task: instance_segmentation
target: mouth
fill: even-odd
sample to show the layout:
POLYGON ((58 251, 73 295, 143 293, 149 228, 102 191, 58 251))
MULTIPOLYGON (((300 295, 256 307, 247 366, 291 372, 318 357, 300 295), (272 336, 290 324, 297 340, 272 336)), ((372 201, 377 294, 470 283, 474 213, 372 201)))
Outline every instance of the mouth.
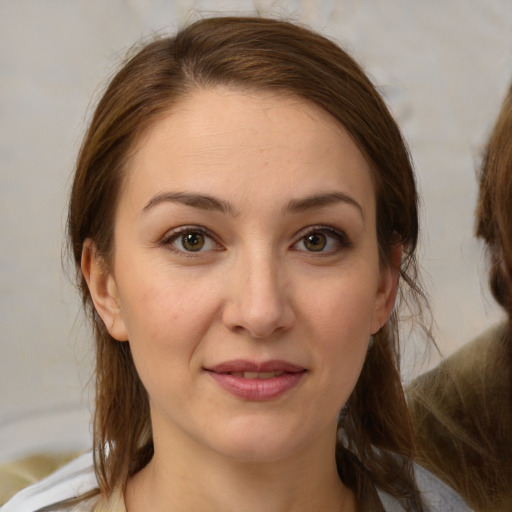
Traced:
POLYGON ((229 374, 236 377, 240 377, 246 379, 269 379, 283 375, 285 373, 284 371, 262 372, 251 372, 248 371, 244 372, 230 372, 229 374))
POLYGON ((223 390, 239 398, 249 401, 259 401, 277 398, 294 388, 308 372, 305 368, 285 361, 270 361, 259 363, 243 360, 236 360, 227 362, 204 369, 223 390))
POLYGON ((217 373, 226 373, 247 378, 270 378, 285 373, 296 373, 306 371, 304 367, 282 360, 271 360, 263 362, 256 362, 248 360, 234 360, 224 362, 220 364, 205 368, 206 371, 211 371, 217 373))

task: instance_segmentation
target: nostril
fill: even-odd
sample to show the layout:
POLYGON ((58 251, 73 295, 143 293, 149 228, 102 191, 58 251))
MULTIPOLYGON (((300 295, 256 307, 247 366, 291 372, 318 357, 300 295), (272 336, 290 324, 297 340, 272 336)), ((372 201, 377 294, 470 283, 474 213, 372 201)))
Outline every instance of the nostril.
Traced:
POLYGON ((238 334, 245 334, 250 336, 255 339, 263 339, 274 335, 279 332, 289 329, 294 323, 295 317, 291 308, 285 306, 274 310, 243 311, 242 308, 234 306, 231 310, 225 309, 223 317, 223 321, 226 327, 231 331, 238 334))
POLYGON ((257 257, 252 254, 250 258, 240 259, 236 275, 232 275, 230 281, 230 299, 224 304, 223 319, 225 326, 233 332, 246 334, 256 339, 266 338, 279 331, 287 329, 293 324, 295 317, 292 310, 288 295, 283 286, 283 272, 280 272, 274 256, 270 255, 257 257))

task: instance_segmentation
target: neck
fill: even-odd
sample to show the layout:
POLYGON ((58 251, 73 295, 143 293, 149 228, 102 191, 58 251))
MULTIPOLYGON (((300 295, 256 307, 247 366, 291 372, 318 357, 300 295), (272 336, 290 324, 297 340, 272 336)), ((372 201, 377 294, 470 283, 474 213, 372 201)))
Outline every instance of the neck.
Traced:
POLYGON ((127 483, 126 502, 128 512, 151 510, 155 512, 184 512, 194 510, 213 512, 295 512, 301 511, 354 512, 356 508, 354 494, 340 481, 335 460, 335 433, 327 442, 324 438, 315 446, 276 460, 259 461, 239 461, 216 453, 194 452, 186 442, 174 443, 162 442, 155 438, 155 454, 151 462, 127 483))

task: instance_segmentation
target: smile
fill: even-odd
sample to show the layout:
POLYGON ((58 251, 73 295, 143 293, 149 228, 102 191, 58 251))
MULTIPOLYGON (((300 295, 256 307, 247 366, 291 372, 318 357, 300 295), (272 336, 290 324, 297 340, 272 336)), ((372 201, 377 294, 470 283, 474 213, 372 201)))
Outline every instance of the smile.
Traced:
POLYGON ((241 377, 245 379, 268 379, 282 375, 284 373, 281 371, 275 371, 271 372, 235 372, 229 373, 237 377, 241 377))
POLYGON ((237 360, 220 364, 205 370, 222 389, 230 394, 248 401, 263 401, 278 398, 294 388, 303 378, 307 372, 305 368, 283 361, 270 361, 260 364, 248 361, 237 360))

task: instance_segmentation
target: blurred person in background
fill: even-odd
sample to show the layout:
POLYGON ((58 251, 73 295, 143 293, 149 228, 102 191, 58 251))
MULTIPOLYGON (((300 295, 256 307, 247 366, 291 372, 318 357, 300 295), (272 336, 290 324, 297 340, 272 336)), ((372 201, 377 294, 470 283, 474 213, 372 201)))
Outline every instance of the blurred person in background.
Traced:
POLYGON ((418 461, 458 491, 476 510, 484 512, 510 512, 512 508, 512 223, 512 84, 504 100, 485 150, 479 182, 479 197, 476 212, 476 236, 484 241, 489 259, 489 284, 493 295, 506 314, 505 320, 484 332, 455 352, 437 367, 416 379, 408 389, 409 404, 417 441, 418 461))

